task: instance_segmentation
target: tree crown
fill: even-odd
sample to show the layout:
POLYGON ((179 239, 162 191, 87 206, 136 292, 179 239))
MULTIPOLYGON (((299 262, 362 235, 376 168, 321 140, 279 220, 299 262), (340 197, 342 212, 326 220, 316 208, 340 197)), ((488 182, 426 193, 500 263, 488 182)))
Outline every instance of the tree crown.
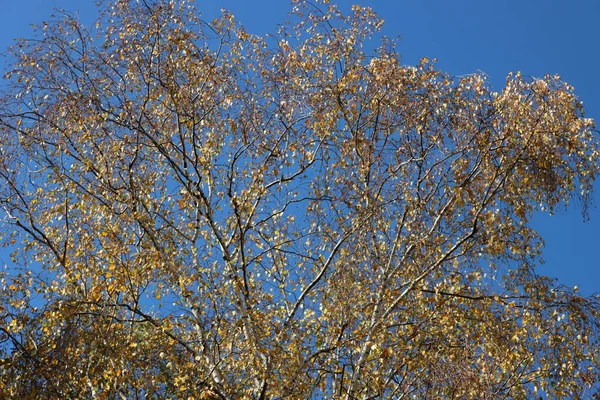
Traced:
POLYGON ((483 73, 453 78, 425 58, 418 66, 403 66, 391 40, 385 40, 369 54, 364 50, 383 22, 371 9, 355 5, 347 16, 327 2, 294 1, 291 21, 270 37, 248 34, 229 12, 208 23, 194 7, 182 1, 100 1, 101 15, 95 27, 87 29, 67 14, 38 28, 38 39, 17 42, 0 105, 0 202, 5 214, 3 244, 13 246, 14 267, 1 273, 0 302, 0 393, 13 397, 30 396, 129 398, 183 396, 230 399, 243 398, 529 398, 540 391, 556 397, 583 396, 598 382, 598 297, 585 298, 536 274, 542 240, 529 224, 535 210, 552 210, 576 196, 587 206, 598 166, 598 137, 570 86, 554 75, 538 79, 510 74, 502 90, 494 91, 483 73))

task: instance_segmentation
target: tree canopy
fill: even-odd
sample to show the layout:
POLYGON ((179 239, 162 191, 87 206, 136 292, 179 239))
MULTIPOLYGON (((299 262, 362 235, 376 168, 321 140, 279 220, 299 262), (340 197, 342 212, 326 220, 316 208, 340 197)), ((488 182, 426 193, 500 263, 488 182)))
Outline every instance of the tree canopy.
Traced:
POLYGON ((589 398, 600 382, 600 297, 585 297, 536 273, 543 241, 529 223, 535 211, 552 211, 578 197, 585 213, 599 165, 599 137, 570 86, 554 75, 536 79, 512 73, 500 91, 494 91, 484 73, 452 78, 425 58, 416 66, 403 65, 392 40, 378 37, 382 20, 370 9, 355 5, 347 16, 327 2, 293 1, 290 21, 268 36, 251 35, 228 13, 208 22, 193 5, 180 1, 101 1, 99 22, 88 28, 66 13, 38 26, 36 40, 18 40, 0 94, 0 204, 2 208, 2 243, 12 251, 12 264, 0 272, 0 398, 73 398, 302 399, 317 398, 372 399, 396 398, 525 399, 544 394, 553 398, 589 398))

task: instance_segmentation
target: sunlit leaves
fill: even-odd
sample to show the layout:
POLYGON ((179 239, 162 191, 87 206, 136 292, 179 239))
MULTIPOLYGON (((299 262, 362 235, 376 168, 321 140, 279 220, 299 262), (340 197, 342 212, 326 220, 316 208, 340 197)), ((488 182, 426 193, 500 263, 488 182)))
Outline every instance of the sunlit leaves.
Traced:
POLYGON ((389 40, 367 53, 382 22, 371 9, 356 6, 346 15, 329 3, 294 2, 290 21, 269 37, 251 35, 227 12, 209 23, 187 2, 104 2, 96 28, 89 30, 67 15, 43 25, 38 41, 21 41, 15 49, 0 112, 0 196, 6 232, 2 242, 13 250, 13 262, 0 277, 1 394, 14 397, 42 393, 55 397, 308 398, 528 398, 541 391, 552 397, 585 396, 598 381, 598 298, 585 298, 536 274, 542 241, 528 223, 535 210, 554 210, 577 195, 586 207, 597 170, 598 146, 592 120, 585 118, 572 88, 553 75, 538 79, 509 75, 505 87, 496 92, 482 73, 453 78, 437 70, 434 62, 424 58, 417 66, 403 65, 389 40))

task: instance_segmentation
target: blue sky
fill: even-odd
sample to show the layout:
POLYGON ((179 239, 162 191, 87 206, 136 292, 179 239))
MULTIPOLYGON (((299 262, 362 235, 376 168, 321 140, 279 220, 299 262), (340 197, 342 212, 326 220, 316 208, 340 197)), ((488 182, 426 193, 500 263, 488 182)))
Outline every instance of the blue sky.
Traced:
MULTIPOLYGON (((600 33, 597 29, 597 23, 600 19, 600 3, 596 0, 531 0, 524 2, 513 0, 478 1, 472 0, 377 1, 373 0, 338 0, 341 10, 348 10, 353 3, 371 6, 386 20, 382 33, 390 37, 402 37, 397 50, 402 54, 404 64, 415 64, 421 57, 437 58, 439 68, 453 75, 462 75, 481 70, 488 75, 496 89, 500 89, 507 74, 512 71, 520 71, 525 75, 540 77, 547 73, 560 74, 563 79, 575 87, 575 91, 583 102, 589 116, 600 120, 600 74, 597 69, 600 58, 600 33)), ((538 214, 533 221, 534 226, 542 235, 546 243, 544 254, 546 262, 538 271, 542 274, 557 278, 559 282, 570 286, 578 285, 583 294, 600 293, 600 260, 598 256, 600 221, 600 211, 594 207, 590 210, 591 221, 584 223, 578 206, 574 203, 568 211, 552 216, 538 214)), ((6 49, 16 37, 31 37, 31 24, 41 22, 49 17, 55 7, 78 12, 82 22, 91 23, 95 17, 94 0, 4 0, 0 17, 0 49, 6 49)), ((221 8, 227 8, 251 33, 264 33, 275 30, 278 24, 284 21, 290 6, 286 0, 197 0, 197 6, 208 19, 218 14, 221 8)), ((600 207, 600 183, 597 187, 596 202, 600 207)), ((4 60, 0 58, 0 68, 5 69, 4 60)), ((0 254, 0 259, 7 260, 7 255, 0 254)))

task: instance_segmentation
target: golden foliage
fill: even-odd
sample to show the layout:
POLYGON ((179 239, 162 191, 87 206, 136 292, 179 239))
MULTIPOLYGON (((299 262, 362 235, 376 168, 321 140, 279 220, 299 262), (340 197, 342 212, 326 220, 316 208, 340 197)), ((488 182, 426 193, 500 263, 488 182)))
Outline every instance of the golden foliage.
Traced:
POLYGON ((3 243, 13 249, 13 264, 0 274, 0 398, 169 398, 210 399, 279 398, 452 398, 471 399, 530 398, 541 391, 553 398, 587 396, 599 379, 599 298, 585 298, 534 273, 542 241, 528 223, 534 210, 553 210, 575 195, 587 202, 598 166, 598 139, 571 88, 554 75, 538 80, 510 74, 503 89, 495 93, 482 73, 452 79, 425 58, 418 66, 402 66, 391 42, 385 41, 368 56, 364 49, 383 23, 371 9, 355 6, 347 16, 327 2, 294 1, 292 21, 269 38, 249 34, 228 13, 209 23, 184 1, 106 1, 96 27, 90 30, 68 16, 43 25, 36 41, 22 41, 13 49, 14 65, 6 77, 0 111, 0 202, 4 210, 3 243))

